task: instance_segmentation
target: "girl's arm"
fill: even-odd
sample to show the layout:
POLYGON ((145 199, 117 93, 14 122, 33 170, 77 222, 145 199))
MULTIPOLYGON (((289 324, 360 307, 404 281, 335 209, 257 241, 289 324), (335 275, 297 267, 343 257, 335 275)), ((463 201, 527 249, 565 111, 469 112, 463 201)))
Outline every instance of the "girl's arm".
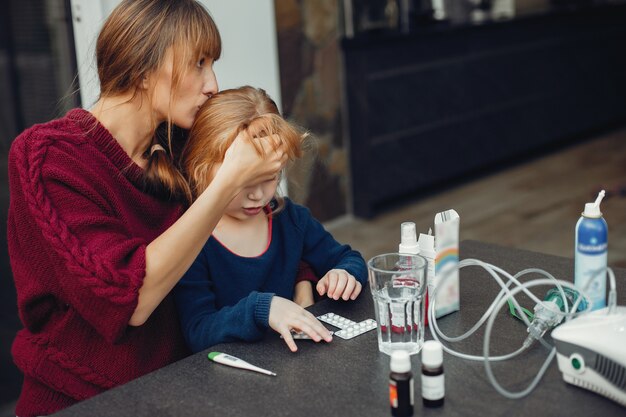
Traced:
POLYGON ((173 291, 183 334, 189 347, 193 352, 197 352, 219 343, 237 341, 254 341, 262 338, 268 326, 268 315, 273 294, 269 293, 252 292, 234 305, 220 308, 216 305, 216 297, 213 284, 211 280, 206 257, 201 253, 178 284, 173 291))
POLYGON ((188 345, 195 353, 219 343, 235 341, 254 341, 260 339, 269 327, 280 333, 291 350, 296 352, 297 348, 290 334, 291 328, 306 332, 314 341, 331 340, 330 333, 312 314, 288 300, 270 293, 254 291, 231 306, 218 307, 208 267, 208 261, 202 251, 174 290, 174 294, 183 333, 188 345))
POLYGON ((310 264, 318 276, 323 276, 316 285, 319 295, 326 294, 330 297, 336 299, 342 298, 346 300, 356 298, 367 283, 367 268, 364 260, 359 252, 351 249, 349 245, 343 245, 337 242, 324 228, 317 220, 312 217, 308 209, 289 202, 288 209, 304 237, 303 260, 310 264))
POLYGON ((146 273, 139 294, 137 306, 129 321, 129 325, 138 326, 145 322, 190 266, 211 234, 227 206, 234 196, 250 182, 273 178, 283 165, 287 157, 281 148, 274 152, 267 140, 259 140, 258 145, 262 146, 266 152, 265 158, 260 157, 252 144, 244 137, 239 135, 226 153, 225 160, 208 187, 200 196, 174 224, 146 247, 146 273))

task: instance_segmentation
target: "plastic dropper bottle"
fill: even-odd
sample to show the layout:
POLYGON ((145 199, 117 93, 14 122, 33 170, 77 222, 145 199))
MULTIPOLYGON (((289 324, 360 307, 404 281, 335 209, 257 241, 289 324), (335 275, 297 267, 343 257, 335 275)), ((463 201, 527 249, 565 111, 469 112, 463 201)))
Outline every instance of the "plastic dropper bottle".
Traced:
POLYGON ((605 195, 605 191, 601 190, 595 202, 585 204, 585 208, 576 225, 575 234, 575 272, 574 283, 576 287, 589 295, 593 311, 606 307, 606 276, 608 241, 608 227, 600 210, 600 204, 605 195))
POLYGON ((411 367, 410 356, 407 351, 401 350, 396 350, 391 353, 389 384, 389 389, 391 412, 392 416, 397 417, 408 417, 413 416, 414 406, 414 382, 411 367))
POLYGON ((443 365, 443 348, 440 342, 433 340, 425 341, 421 354, 422 368, 421 380, 423 405, 427 407, 439 407, 444 404, 445 390, 445 383, 443 365))

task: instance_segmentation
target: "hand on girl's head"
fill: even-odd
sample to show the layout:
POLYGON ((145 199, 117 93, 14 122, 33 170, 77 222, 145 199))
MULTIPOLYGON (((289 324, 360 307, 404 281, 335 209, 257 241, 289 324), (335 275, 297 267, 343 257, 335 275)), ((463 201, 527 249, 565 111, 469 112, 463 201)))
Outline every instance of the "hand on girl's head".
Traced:
POLYGON ((268 180, 278 175, 286 163, 288 156, 283 147, 274 148, 273 144, 265 138, 256 138, 252 139, 244 132, 240 132, 227 150, 223 162, 219 171, 229 172, 241 181, 242 185, 247 186, 260 181, 268 180))
POLYGON ((281 170, 288 160, 289 157, 286 151, 286 145, 278 134, 274 134, 260 138, 254 138, 250 139, 260 148, 260 152, 265 158, 277 160, 281 163, 281 170))
POLYGON ((356 278, 343 269, 334 269, 329 271, 326 275, 319 280, 316 286, 318 292, 322 297, 325 293, 330 298, 337 300, 341 298, 346 301, 349 300, 356 300, 362 289, 362 284, 356 280, 356 278))
POLYGON ((297 347, 291 334, 291 330, 294 329, 303 332, 316 342, 320 342, 322 339, 328 342, 332 341, 332 336, 326 327, 318 321, 314 315, 292 301, 278 296, 274 296, 270 304, 269 323, 270 327, 281 334, 286 343, 292 352, 297 351, 297 347))

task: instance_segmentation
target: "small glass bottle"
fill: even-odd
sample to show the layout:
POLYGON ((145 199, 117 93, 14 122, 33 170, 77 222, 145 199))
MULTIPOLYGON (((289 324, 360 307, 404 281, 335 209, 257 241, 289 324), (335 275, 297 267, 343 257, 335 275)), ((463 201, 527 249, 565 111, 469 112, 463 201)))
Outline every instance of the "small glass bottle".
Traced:
POLYGON ((401 350, 397 350, 392 352, 390 364, 389 389, 391 412, 392 416, 397 417, 408 417, 413 416, 414 404, 414 382, 411 367, 410 356, 407 351, 401 350))
POLYGON ((445 393, 445 385, 443 365, 443 348, 440 342, 432 340, 425 342, 421 352, 422 368, 421 380, 423 405, 427 407, 438 407, 443 405, 445 393))

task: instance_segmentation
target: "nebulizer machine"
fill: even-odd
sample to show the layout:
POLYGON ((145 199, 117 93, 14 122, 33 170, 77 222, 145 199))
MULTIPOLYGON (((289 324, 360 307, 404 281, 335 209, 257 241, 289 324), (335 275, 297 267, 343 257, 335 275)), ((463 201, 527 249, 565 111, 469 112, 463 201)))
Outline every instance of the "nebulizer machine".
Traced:
MULTIPOLYGON (((437 287, 429 289, 428 321, 433 339, 442 342, 445 352, 467 360, 483 361, 487 377, 495 389, 506 398, 518 399, 528 395, 537 385, 555 357, 564 380, 568 383, 590 390, 626 406, 626 306, 617 306, 615 275, 609 267, 596 268, 584 282, 571 282, 558 279, 547 272, 536 268, 529 268, 512 275, 498 267, 476 259, 464 259, 458 263, 456 271, 471 266, 483 268, 500 286, 501 290, 479 320, 464 334, 457 336, 444 335, 437 323, 437 287), (496 379, 492 370, 492 363, 512 359, 527 350, 537 342, 550 349, 550 353, 531 383, 522 391, 512 392, 504 388, 496 379), (490 342, 496 317, 505 305, 509 305, 511 312, 525 323, 528 334, 522 345, 516 350, 505 355, 491 356, 490 342), (484 323, 485 327, 483 346, 483 355, 471 355, 456 351, 449 346, 466 339, 479 329, 484 323), (524 292, 535 304, 534 313, 522 308, 514 296, 524 292), (610 286, 607 306, 598 308, 598 286, 604 292, 607 275, 610 286), (529 290, 540 285, 553 287, 542 300, 529 290), (521 283, 520 278, 528 274, 538 274, 542 277, 521 283), (542 338, 550 329, 554 346, 542 338)), ((594 203, 588 203, 584 213, 601 214, 599 208, 604 192, 602 192, 594 203)), ((451 274, 436 276, 439 283, 444 282, 451 274)), ((576 267, 579 271, 582 267, 577 263, 576 267)))

